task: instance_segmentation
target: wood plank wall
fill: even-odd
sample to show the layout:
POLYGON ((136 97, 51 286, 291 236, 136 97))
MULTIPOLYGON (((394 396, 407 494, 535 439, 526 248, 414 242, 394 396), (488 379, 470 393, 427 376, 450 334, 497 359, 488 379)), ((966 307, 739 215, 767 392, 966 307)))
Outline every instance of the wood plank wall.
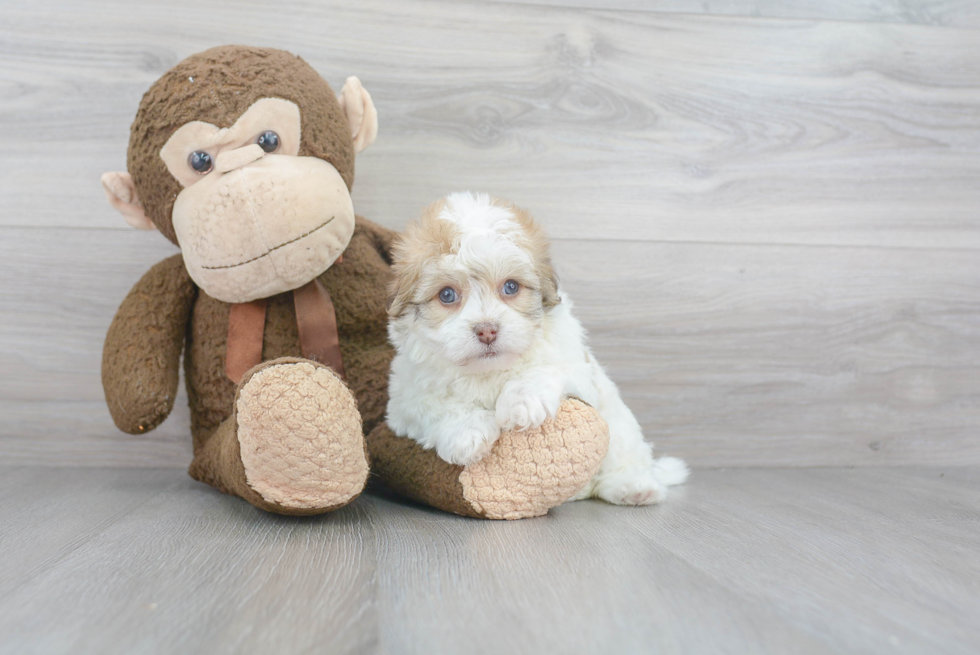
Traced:
POLYGON ((304 57, 338 89, 347 75, 358 74, 375 99, 382 123, 378 142, 359 157, 354 199, 358 213, 399 229, 427 202, 455 189, 487 190, 532 210, 553 238, 560 273, 600 357, 657 445, 700 466, 978 464, 980 448, 980 29, 980 2, 826 2, 577 0, 527 3, 374 0, 353 2, 147 2, 47 0, 4 4, 0 11, 0 114, 4 128, 0 178, 0 454, 5 462, 63 465, 184 466, 190 455, 186 398, 157 432, 136 438, 116 431, 104 406, 99 374, 101 342, 117 305, 142 272, 174 250, 161 236, 129 230, 106 204, 97 178, 103 171, 123 169, 129 126, 142 93, 163 72, 184 57, 216 44, 241 43, 286 48, 304 57))

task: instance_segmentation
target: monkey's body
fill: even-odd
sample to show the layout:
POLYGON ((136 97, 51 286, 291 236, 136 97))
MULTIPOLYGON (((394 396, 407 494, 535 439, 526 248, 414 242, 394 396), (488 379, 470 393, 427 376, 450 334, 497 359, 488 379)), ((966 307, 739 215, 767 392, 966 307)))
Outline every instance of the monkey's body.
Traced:
MULTIPOLYGON (((359 217, 354 234, 340 264, 333 266, 318 277, 330 294, 335 306, 341 352, 344 359, 347 384, 356 398, 366 434, 383 419, 387 400, 387 378, 393 351, 387 339, 384 289, 391 275, 387 252, 395 233, 359 217)), ((196 450, 221 422, 230 416, 237 386, 225 374, 224 354, 227 343, 230 304, 219 301, 199 290, 190 318, 184 368, 191 409, 191 427, 196 450)), ((263 339, 262 360, 269 361, 285 357, 303 358, 292 293, 284 292, 268 299, 263 339)))
MULTIPOLYGON (((265 510, 292 514, 320 513, 350 501, 357 493, 347 498, 322 503, 315 507, 294 507, 264 498, 250 486, 248 472, 242 461, 234 415, 239 386, 227 377, 225 357, 231 304, 211 298, 190 279, 179 254, 153 267, 135 286, 120 308, 106 338, 103 369, 107 399, 119 428, 136 434, 152 429, 170 413, 176 392, 182 342, 186 385, 190 402, 195 458, 190 468, 191 475, 226 492, 239 495, 265 510)), ((342 263, 332 266, 318 278, 333 298, 348 386, 355 399, 365 433, 370 431, 382 420, 387 402, 387 376, 393 352, 387 338, 384 288, 391 274, 388 254, 394 233, 359 217, 342 263)), ((262 341, 262 366, 295 366, 303 361, 292 291, 268 298, 262 341)), ((359 492, 367 472, 365 467, 342 477, 359 492)), ((338 436, 363 450, 361 428, 338 436)), ((328 401, 341 390, 336 388, 324 395, 328 401)))

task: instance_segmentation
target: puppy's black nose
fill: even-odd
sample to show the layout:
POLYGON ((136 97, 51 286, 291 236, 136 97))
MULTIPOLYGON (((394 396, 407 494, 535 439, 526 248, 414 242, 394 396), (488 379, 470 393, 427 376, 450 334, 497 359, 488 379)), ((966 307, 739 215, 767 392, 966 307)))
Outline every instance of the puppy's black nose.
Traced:
POLYGON ((488 345, 492 344, 496 340, 499 327, 497 323, 486 322, 478 324, 473 327, 473 331, 481 342, 488 345))

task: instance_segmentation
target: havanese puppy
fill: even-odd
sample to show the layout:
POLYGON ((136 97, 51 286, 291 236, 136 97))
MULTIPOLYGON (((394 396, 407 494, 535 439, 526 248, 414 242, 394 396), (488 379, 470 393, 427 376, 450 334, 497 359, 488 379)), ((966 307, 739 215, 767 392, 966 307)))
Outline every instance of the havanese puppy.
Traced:
POLYGON ((689 470, 681 459, 666 457, 655 459, 637 421, 586 344, 584 329, 572 313, 572 302, 561 288, 551 263, 547 238, 527 213, 508 202, 480 194, 455 193, 427 208, 418 222, 409 226, 394 251, 394 277, 389 312, 389 336, 396 349, 389 383, 388 426, 397 433, 409 437, 450 463, 464 465, 477 461, 489 452, 502 430, 534 428, 555 415, 563 396, 574 396, 595 407, 609 426, 610 447, 597 475, 575 498, 597 497, 615 504, 640 505, 657 503, 665 498, 668 486, 683 483, 689 470))

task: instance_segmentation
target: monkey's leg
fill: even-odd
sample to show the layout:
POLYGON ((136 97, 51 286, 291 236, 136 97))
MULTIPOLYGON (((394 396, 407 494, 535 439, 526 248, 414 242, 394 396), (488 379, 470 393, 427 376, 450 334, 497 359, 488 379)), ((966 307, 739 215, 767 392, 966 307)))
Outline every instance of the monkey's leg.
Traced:
POLYGON ((368 437, 373 472, 392 491, 437 508, 466 516, 494 519, 517 519, 543 515, 550 509, 568 500, 590 481, 598 470, 608 448, 608 426, 595 409, 580 400, 569 398, 562 403, 556 416, 533 430, 503 432, 489 454, 479 461, 465 467, 445 462, 432 450, 424 450, 415 440, 394 435, 384 423, 378 425, 368 437))
POLYGON ((283 358, 263 363, 245 374, 237 389, 234 413, 220 425, 198 452, 190 468, 191 476, 230 494, 238 495, 257 507, 276 513, 302 515, 324 513, 345 505, 362 492, 368 473, 368 464, 361 422, 354 397, 330 368, 311 361, 291 358, 283 358))

